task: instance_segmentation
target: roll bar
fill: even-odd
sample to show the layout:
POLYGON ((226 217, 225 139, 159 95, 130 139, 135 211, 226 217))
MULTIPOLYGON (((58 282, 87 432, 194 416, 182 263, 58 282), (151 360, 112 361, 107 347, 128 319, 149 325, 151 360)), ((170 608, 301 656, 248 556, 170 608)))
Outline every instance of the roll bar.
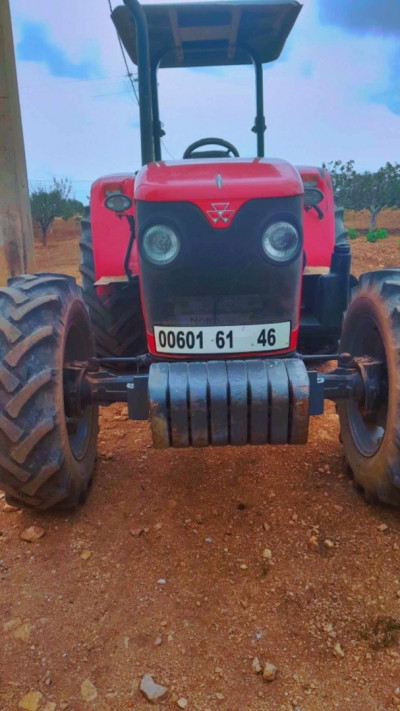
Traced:
POLYGON ((154 151, 152 97, 150 64, 149 41, 149 37, 147 20, 141 3, 137 0, 124 0, 124 3, 128 8, 132 14, 135 23, 138 58, 139 111, 140 115, 141 149, 142 166, 155 160, 154 151))
MULTIPOLYGON (((161 160, 161 138, 163 134, 160 121, 159 114, 157 83, 157 72, 163 58, 164 53, 157 57, 156 61, 151 64, 150 57, 148 24, 145 12, 139 0, 123 0, 132 15, 135 24, 136 36, 139 95, 140 126, 141 138, 141 154, 142 166, 155 160, 161 160)), ((256 114, 255 123, 252 130, 257 135, 257 157, 264 157, 264 135, 266 128, 263 101, 263 76, 262 63, 253 48, 245 45, 241 45, 241 50, 250 57, 255 69, 256 89, 256 114)))

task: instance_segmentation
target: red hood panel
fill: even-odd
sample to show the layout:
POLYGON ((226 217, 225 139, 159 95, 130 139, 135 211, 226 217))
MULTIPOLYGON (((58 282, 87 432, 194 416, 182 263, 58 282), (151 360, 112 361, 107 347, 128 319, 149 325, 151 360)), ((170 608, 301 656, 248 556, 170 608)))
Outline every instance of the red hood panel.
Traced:
POLYGON ((139 172, 135 181, 135 199, 147 201, 188 201, 198 204, 205 201, 222 206, 233 201, 237 204, 256 198, 283 197, 303 194, 302 180, 296 168, 282 160, 258 158, 254 159, 238 159, 204 159, 158 162, 146 165, 139 172))

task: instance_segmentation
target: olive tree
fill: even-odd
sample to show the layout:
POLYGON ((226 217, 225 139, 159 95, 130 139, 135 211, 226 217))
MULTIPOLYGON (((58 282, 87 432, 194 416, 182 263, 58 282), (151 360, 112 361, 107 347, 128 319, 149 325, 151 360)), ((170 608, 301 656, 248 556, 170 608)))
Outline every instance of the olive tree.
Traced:
POLYGON ((353 159, 345 163, 339 160, 324 165, 331 177, 335 196, 339 204, 346 209, 358 211, 364 209, 370 213, 370 231, 374 231, 376 227, 376 217, 384 208, 391 207, 400 208, 400 163, 388 163, 375 172, 367 171, 360 173, 356 171, 353 159))
POLYGON ((66 179, 54 179, 49 187, 40 186, 32 191, 30 195, 32 218, 35 224, 41 229, 42 237, 42 244, 45 246, 47 242, 47 233, 53 222, 56 217, 61 217, 65 220, 78 215, 83 215, 84 207, 80 201, 70 198, 71 190, 71 183, 66 179))

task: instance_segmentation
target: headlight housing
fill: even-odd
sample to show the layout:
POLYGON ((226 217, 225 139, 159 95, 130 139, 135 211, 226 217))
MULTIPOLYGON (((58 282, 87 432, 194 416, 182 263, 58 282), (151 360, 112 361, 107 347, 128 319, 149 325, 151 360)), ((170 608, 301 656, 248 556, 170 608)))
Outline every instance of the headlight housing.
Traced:
POLYGON ((178 236, 174 230, 170 227, 165 225, 153 225, 145 230, 142 240, 142 246, 144 254, 151 263, 158 265, 165 265, 169 264, 177 258, 180 250, 180 241, 178 236))
POLYGON ((106 195, 105 202, 105 207, 117 213, 121 213, 129 209, 132 205, 132 201, 130 197, 120 192, 115 191, 110 193, 106 195))
POLYGON ((262 236, 262 247, 265 254, 274 261, 281 263, 288 262, 295 256, 298 251, 300 240, 299 232, 293 224, 287 221, 282 220, 269 225, 265 230, 262 236))

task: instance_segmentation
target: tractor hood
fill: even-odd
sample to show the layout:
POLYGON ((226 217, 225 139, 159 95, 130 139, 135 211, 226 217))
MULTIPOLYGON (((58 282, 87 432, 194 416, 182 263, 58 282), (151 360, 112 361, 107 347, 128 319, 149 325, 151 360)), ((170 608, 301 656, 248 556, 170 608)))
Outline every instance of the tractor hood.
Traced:
POLYGON ((282 160, 258 158, 252 159, 230 158, 228 159, 199 159, 176 161, 164 161, 147 164, 138 173, 135 182, 135 200, 158 202, 185 201, 198 204, 204 201, 210 201, 220 203, 235 201, 242 203, 252 199, 298 196, 304 192, 301 178, 296 168, 282 160))

